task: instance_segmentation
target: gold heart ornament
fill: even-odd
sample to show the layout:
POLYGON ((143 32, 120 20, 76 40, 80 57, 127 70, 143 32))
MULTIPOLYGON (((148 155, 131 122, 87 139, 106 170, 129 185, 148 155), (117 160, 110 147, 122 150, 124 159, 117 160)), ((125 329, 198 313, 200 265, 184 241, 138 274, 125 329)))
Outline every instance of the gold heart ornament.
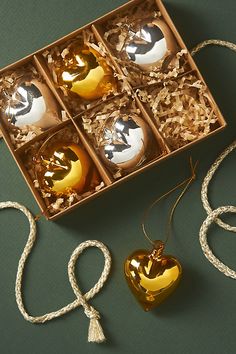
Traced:
POLYGON ((164 245, 163 241, 156 241, 153 251, 141 250, 137 250, 128 257, 125 262, 125 276, 129 287, 134 295, 145 311, 148 311, 162 303, 176 288, 180 280, 182 273, 182 268, 177 259, 170 255, 163 255, 164 245))

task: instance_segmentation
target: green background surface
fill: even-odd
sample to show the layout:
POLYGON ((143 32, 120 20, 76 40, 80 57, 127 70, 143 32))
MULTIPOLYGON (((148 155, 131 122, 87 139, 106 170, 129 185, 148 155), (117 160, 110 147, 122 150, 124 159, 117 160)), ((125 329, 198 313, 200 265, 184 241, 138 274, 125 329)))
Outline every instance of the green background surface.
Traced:
MULTIPOLYGON (((97 239, 106 243, 112 252, 113 262, 111 277, 103 290, 90 302, 102 313, 102 325, 108 339, 105 344, 87 344, 88 320, 80 308, 62 318, 43 325, 32 325, 23 319, 16 306, 14 294, 14 284, 18 261, 27 238, 28 228, 27 220, 18 211, 6 210, 0 212, 0 354, 17 354, 121 353, 230 354, 236 352, 235 324, 236 320, 236 281, 227 278, 215 269, 203 256, 198 239, 199 228, 206 215, 200 200, 201 183, 210 165, 221 151, 235 139, 236 124, 235 73, 236 54, 222 48, 211 48, 204 51, 195 59, 219 105, 228 124, 225 131, 164 162, 64 217, 55 223, 42 220, 38 223, 38 240, 26 268, 24 291, 26 307, 32 315, 39 315, 56 309, 72 301, 74 296, 67 278, 67 263, 72 252, 79 243, 87 239, 97 239), (184 270, 183 280, 173 296, 151 313, 145 313, 134 300, 126 285, 123 274, 123 260, 135 249, 149 247, 144 238, 139 225, 142 213, 153 198, 165 192, 189 175, 188 158, 190 154, 199 161, 198 178, 182 201, 176 212, 174 223, 174 234, 169 243, 167 250, 180 259, 184 270)), ((25 56, 120 5, 125 2, 120 0, 0 0, 0 66, 3 67, 25 56)), ((235 24, 236 0, 166 0, 165 5, 189 48, 206 38, 218 38, 236 42, 235 24)), ((38 213, 38 208, 3 140, 0 144, 0 201, 13 200, 24 204, 34 213, 38 213)), ((234 152, 224 163, 210 189, 210 199, 213 207, 236 203, 236 189, 235 184, 236 168, 234 152)), ((96 282, 103 267, 103 259, 98 250, 89 249, 79 260, 77 266, 78 281, 84 292, 96 282)), ((228 265, 236 269, 236 236, 213 226, 209 235, 210 244, 216 254, 228 265)), ((153 238, 162 238, 168 208, 174 199, 174 194, 150 215, 149 228, 153 238)), ((235 217, 225 216, 225 220, 235 222, 235 217)))

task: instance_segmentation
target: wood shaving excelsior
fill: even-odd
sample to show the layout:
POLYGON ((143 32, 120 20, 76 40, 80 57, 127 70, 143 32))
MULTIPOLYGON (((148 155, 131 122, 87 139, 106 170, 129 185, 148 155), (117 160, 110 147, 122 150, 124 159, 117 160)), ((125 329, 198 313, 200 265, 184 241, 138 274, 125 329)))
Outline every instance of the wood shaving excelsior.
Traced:
MULTIPOLYGON (((166 76, 166 70, 170 73, 167 75, 174 75, 169 72, 175 69, 175 76, 181 73, 181 72, 189 70, 189 66, 187 58, 187 50, 183 49, 174 55, 167 52, 164 58, 157 63, 147 71, 143 69, 138 65, 129 59, 125 49, 133 40, 133 34, 139 31, 142 26, 146 23, 151 23, 156 18, 162 17, 157 8, 156 2, 152 0, 139 3, 139 4, 127 12, 120 13, 106 23, 104 37, 108 42, 113 51, 114 59, 121 68, 125 77, 129 84, 135 88, 157 82, 163 81, 165 74, 166 76)), ((141 44, 144 40, 140 38, 140 42, 141 44)), ((139 40, 136 37, 136 42, 139 40)))
POLYGON ((183 76, 176 81, 169 80, 162 85, 158 85, 141 90, 137 90, 137 94, 142 102, 147 104, 148 109, 152 112, 153 116, 160 131, 170 148, 174 150, 179 148, 195 140, 207 135, 214 128, 217 123, 217 117, 212 107, 210 98, 207 93, 207 88, 195 74, 190 74, 183 76))

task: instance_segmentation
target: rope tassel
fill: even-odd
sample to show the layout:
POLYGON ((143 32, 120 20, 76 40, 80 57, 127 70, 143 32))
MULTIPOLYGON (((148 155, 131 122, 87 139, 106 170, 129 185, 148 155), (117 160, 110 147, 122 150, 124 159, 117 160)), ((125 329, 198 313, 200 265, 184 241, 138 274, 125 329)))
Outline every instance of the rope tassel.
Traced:
MULTIPOLYGON (((88 242, 92 247, 99 241, 95 241, 87 241, 78 246, 74 251, 68 264, 68 274, 71 285, 74 292, 76 296, 80 301, 81 304, 84 308, 84 312, 86 316, 90 319, 88 334, 88 342, 100 343, 105 341, 106 339, 104 335, 103 330, 99 321, 100 319, 100 313, 87 303, 86 295, 84 296, 82 295, 80 290, 77 284, 75 276, 75 264, 77 259, 79 255, 84 249, 88 247, 88 242)), ((96 292, 100 291, 99 285, 104 283, 110 270, 110 265, 107 261, 105 256, 105 264, 104 269, 98 282, 94 287, 96 292), (96 289, 99 288, 99 290, 96 289)))
POLYGON ((89 313, 86 309, 85 312, 86 316, 91 319, 90 320, 90 321, 88 333, 88 342, 101 343, 105 341, 106 339, 104 335, 103 330, 99 321, 100 319, 100 314, 92 307, 90 307, 89 313))
POLYGON ((16 300, 19 310, 24 318, 26 320, 32 323, 43 323, 61 316, 73 310, 81 305, 83 306, 85 314, 90 320, 88 335, 88 342, 102 343, 105 339, 99 320, 101 315, 93 307, 89 305, 87 301, 92 298, 101 290, 109 275, 111 266, 111 258, 110 253, 106 246, 103 243, 96 240, 89 240, 82 243, 75 249, 71 256, 68 266, 68 275, 71 286, 76 296, 75 300, 62 308, 52 312, 39 316, 32 316, 28 314, 23 303, 22 288, 23 277, 25 264, 29 255, 30 254, 36 240, 36 223, 34 218, 27 208, 15 202, 0 202, 0 209, 11 208, 17 209, 24 213, 28 219, 30 226, 29 236, 18 264, 17 276, 16 277, 15 292, 16 300), (104 268, 98 281, 84 296, 79 289, 75 275, 75 264, 80 254, 88 247, 96 247, 102 251, 105 261, 104 268))

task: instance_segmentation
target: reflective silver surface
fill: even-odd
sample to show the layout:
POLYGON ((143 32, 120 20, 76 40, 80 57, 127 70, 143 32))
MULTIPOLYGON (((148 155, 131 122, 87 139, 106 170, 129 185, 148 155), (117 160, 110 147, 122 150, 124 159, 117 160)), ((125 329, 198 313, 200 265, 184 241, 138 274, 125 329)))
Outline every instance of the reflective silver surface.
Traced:
POLYGON ((12 95, 8 100, 8 104, 5 113, 7 119, 10 124, 20 128, 27 125, 33 125, 45 129, 50 127, 60 122, 58 110, 56 102, 49 89, 46 85, 36 80, 32 80, 32 82, 22 82, 17 86, 15 91, 12 95))
POLYGON ((128 56, 130 60, 131 60, 138 65, 154 65, 158 61, 162 59, 166 55, 167 49, 167 43, 164 35, 161 29, 156 25, 151 23, 142 27, 137 33, 130 31, 131 42, 127 45, 125 49, 128 56))
POLYGON ((148 128, 141 118, 134 118, 130 117, 125 119, 125 118, 121 116, 111 122, 104 130, 104 134, 103 139, 107 144, 101 148, 101 152, 104 159, 106 163, 114 164, 118 167, 125 169, 131 169, 140 164, 145 158, 145 152, 148 140, 148 128))

